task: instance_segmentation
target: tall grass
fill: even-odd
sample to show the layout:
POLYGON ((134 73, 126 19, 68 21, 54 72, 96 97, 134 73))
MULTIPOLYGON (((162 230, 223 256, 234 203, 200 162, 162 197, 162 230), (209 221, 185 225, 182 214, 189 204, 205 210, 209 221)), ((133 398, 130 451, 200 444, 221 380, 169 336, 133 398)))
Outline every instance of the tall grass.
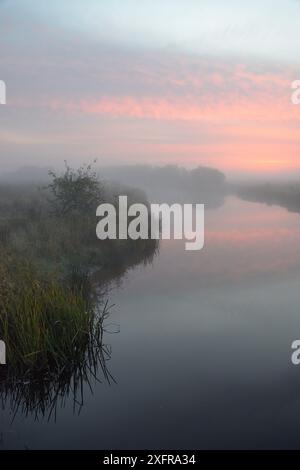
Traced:
POLYGON ((108 303, 104 304, 103 308, 97 307, 97 299, 92 293, 92 287, 88 273, 74 268, 63 281, 53 278, 42 281, 37 279, 35 269, 24 260, 16 259, 13 255, 6 257, 2 254, 2 264, 0 268, 0 335, 6 344, 8 365, 0 369, 0 400, 3 406, 10 406, 13 416, 18 412, 34 415, 37 420, 41 417, 56 418, 56 412, 59 405, 64 407, 67 397, 72 397, 74 409, 79 412, 83 404, 83 390, 86 382, 92 390, 91 379, 99 380, 100 375, 109 382, 113 379, 107 368, 106 362, 110 357, 110 350, 103 342, 103 335, 105 328, 105 321, 109 314, 108 303))
POLYGON ((14 268, 2 266, 2 286, 0 300, 0 323, 1 339, 5 341, 9 366, 16 371, 24 373, 28 369, 35 373, 52 370, 59 370, 73 367, 74 363, 79 364, 84 362, 87 356, 96 348, 101 348, 103 331, 103 321, 107 315, 107 311, 99 312, 91 300, 89 283, 87 277, 80 278, 77 272, 76 289, 74 278, 63 282, 54 278, 43 281, 37 279, 33 269, 29 266, 24 265, 21 267, 15 264, 14 268))
POLYGON ((22 199, 18 188, 0 188, 0 339, 5 341, 8 367, 15 377, 31 377, 65 374, 95 363, 95 358, 101 356, 103 348, 103 323, 108 314, 107 308, 99 312, 96 294, 100 289, 95 289, 92 282, 105 282, 107 268, 123 274, 128 267, 151 258, 157 249, 157 240, 113 240, 99 241, 96 236, 96 215, 94 210, 79 212, 73 211, 59 215, 50 210, 48 196, 43 192, 22 188, 26 197, 22 199), (101 275, 97 280, 95 273, 100 271, 101 275))

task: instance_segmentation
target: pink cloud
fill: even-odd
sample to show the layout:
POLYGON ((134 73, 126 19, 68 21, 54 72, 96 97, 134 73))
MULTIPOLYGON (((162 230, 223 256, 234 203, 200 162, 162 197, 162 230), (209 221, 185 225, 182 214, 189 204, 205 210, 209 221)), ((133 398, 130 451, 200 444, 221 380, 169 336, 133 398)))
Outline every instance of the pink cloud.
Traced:
POLYGON ((148 57, 144 62, 131 59, 126 64, 123 60, 117 65, 107 58, 100 75, 104 84, 114 84, 119 93, 108 93, 103 85, 103 94, 93 93, 89 90, 74 97, 57 92, 51 96, 35 94, 33 99, 18 98, 11 103, 12 107, 40 108, 49 110, 51 114, 62 113, 68 118, 75 119, 79 116, 87 116, 94 119, 96 130, 98 118, 106 119, 111 126, 110 154, 129 155, 133 158, 142 155, 147 160, 151 155, 164 161, 194 164, 200 163, 213 164, 223 169, 260 171, 265 170, 272 171, 293 170, 299 166, 300 144, 300 107, 291 104, 291 82, 299 77, 296 70, 288 69, 257 69, 254 65, 181 57, 174 57, 153 59, 148 57), (164 142, 161 137, 145 143, 142 138, 150 134, 155 137, 157 130, 156 122, 163 128, 166 124, 174 126, 173 141, 170 132, 164 142), (131 137, 127 139, 118 137, 128 126, 131 122, 131 137), (114 133, 116 120, 119 130, 114 133), (137 125, 144 122, 142 131, 137 125), (181 142, 176 138, 182 134, 181 142), (185 134, 187 126, 191 131, 185 134))

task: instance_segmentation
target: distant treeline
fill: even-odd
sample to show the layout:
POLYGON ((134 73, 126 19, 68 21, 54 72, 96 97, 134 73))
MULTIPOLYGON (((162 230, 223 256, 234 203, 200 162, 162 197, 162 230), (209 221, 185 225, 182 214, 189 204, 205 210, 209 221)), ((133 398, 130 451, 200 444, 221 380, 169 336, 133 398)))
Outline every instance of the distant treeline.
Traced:
POLYGON ((290 183, 270 183, 248 184, 243 184, 232 186, 232 192, 242 199, 255 202, 264 203, 270 205, 275 205, 283 207, 289 211, 292 212, 300 213, 300 183, 294 182, 290 183))
POLYGON ((226 176, 219 170, 207 167, 200 166, 191 170, 174 165, 160 166, 138 165, 128 166, 106 167, 101 168, 101 175, 105 178, 109 180, 119 181, 132 187, 137 187, 143 189, 151 202, 205 203, 209 207, 217 207, 223 203, 223 199, 227 192, 226 176))
MULTIPOLYGON (((224 202, 224 198, 228 191, 225 174, 218 170, 213 168, 203 166, 199 166, 193 169, 188 169, 175 165, 158 166, 144 165, 124 165, 122 166, 98 166, 97 169, 98 176, 101 181, 106 180, 107 183, 106 188, 111 188, 111 182, 121 186, 127 185, 133 188, 139 189, 145 192, 149 201, 154 202, 204 203, 208 207, 219 207, 224 202)), ((30 166, 18 169, 17 171, 0 175, 0 181, 23 183, 26 182, 44 182, 48 181, 49 168, 39 168, 30 166)))

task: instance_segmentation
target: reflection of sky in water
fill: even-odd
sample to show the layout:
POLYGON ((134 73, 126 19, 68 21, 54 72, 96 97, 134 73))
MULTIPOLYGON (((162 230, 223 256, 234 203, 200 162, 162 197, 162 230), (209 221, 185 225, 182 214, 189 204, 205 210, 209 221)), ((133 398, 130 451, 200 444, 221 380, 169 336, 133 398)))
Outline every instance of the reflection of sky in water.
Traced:
POLYGON ((33 423, 31 419, 17 418, 13 426, 9 426, 8 416, 4 413, 1 426, 4 430, 4 445, 37 447, 122 448, 221 448, 240 447, 245 448, 300 447, 298 432, 298 416, 300 412, 300 368, 290 365, 291 341, 300 337, 300 250, 299 245, 300 217, 282 209, 228 199, 223 207, 206 213, 206 244, 202 252, 185 252, 184 241, 165 241, 152 266, 138 268, 128 274, 121 287, 112 292, 111 301, 116 303, 111 321, 120 324, 121 332, 117 335, 107 335, 112 347, 112 359, 110 368, 118 383, 110 387, 105 384, 97 386, 93 396, 88 395, 80 417, 72 416, 71 405, 59 415, 57 424, 33 423))

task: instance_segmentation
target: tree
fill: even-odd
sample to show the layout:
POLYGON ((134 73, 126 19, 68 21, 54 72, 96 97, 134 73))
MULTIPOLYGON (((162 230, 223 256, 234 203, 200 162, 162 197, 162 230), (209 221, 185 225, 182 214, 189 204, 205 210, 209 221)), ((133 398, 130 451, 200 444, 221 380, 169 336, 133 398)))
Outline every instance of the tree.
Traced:
POLYGON ((65 160, 65 172, 61 175, 57 175, 56 171, 49 171, 49 175, 52 179, 52 181, 48 187, 52 195, 51 202, 55 215, 63 216, 74 212, 85 213, 92 210, 97 207, 102 197, 102 189, 95 170, 94 171, 91 164, 87 165, 85 164, 75 170, 70 167, 65 160))

